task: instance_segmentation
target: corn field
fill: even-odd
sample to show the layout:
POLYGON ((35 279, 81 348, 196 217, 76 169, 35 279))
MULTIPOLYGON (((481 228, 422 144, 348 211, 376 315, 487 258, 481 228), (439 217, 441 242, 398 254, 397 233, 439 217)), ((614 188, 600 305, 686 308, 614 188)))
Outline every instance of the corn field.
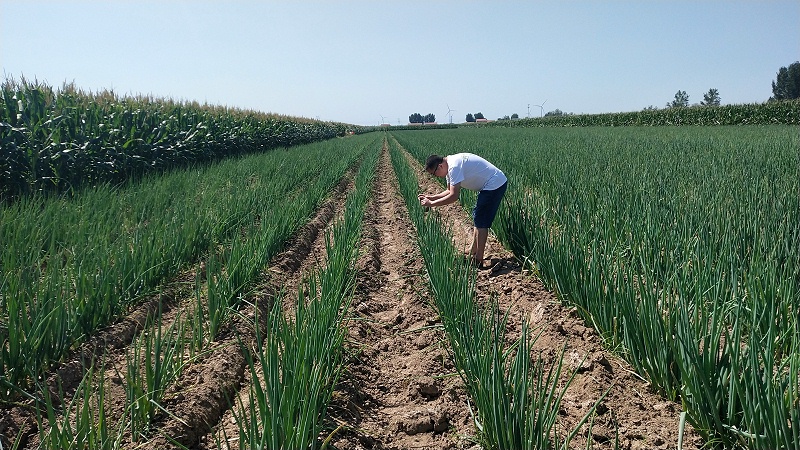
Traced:
POLYGON ((342 136, 348 131, 361 132, 362 128, 338 123, 322 122, 184 102, 178 102, 147 97, 121 97, 113 92, 86 93, 70 84, 56 90, 42 83, 6 79, 0 88, 0 200, 6 201, 34 193, 69 193, 86 186, 93 186, 105 183, 117 185, 133 177, 226 158, 342 136))
POLYGON ((490 123, 494 126, 521 127, 537 127, 632 126, 688 126, 755 125, 800 125, 800 101, 794 100, 773 101, 762 104, 755 104, 712 106, 699 106, 659 109, 651 109, 635 112, 617 113, 550 116, 517 120, 501 120, 490 123))

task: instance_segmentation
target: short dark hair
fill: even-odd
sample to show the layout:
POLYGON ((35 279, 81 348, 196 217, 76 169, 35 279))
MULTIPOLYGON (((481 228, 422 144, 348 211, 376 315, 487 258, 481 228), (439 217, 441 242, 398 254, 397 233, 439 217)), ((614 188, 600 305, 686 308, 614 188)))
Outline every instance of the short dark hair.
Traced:
POLYGON ((434 154, 432 155, 431 155, 427 158, 425 166, 425 170, 428 171, 435 170, 437 166, 443 162, 444 158, 441 156, 434 154))

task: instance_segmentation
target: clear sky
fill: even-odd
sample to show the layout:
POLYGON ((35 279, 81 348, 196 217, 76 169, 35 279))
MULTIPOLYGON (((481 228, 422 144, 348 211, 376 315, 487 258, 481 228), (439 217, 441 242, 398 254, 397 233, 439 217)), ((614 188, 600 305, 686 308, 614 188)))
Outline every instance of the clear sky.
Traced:
POLYGON ((674 99, 677 90, 686 91, 692 104, 701 102, 708 89, 718 89, 723 104, 758 103, 768 100, 778 70, 800 59, 800 0, 721 1, 717 0, 495 1, 156 1, 36 1, 0 0, 0 59, 5 77, 37 79, 57 88, 67 81, 86 91, 112 90, 121 95, 146 95, 362 125, 406 124, 411 113, 435 114, 439 123, 449 122, 448 107, 454 122, 463 122, 467 113, 482 112, 489 120, 513 114, 536 116, 556 109, 577 114, 634 111, 650 106, 661 108, 674 99))

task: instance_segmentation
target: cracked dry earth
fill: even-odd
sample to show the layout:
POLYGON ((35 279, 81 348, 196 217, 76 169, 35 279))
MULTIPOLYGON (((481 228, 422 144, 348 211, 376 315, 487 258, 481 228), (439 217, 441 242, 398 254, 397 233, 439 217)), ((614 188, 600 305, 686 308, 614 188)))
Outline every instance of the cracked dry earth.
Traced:
MULTIPOLYGON (((336 431, 329 442, 339 449, 479 449, 473 438, 476 432, 463 383, 454 368, 427 283, 424 266, 387 151, 384 147, 367 209, 360 246, 356 292, 350 312, 347 368, 338 385, 328 415, 336 431)), ((571 443, 571 448, 612 449, 617 440, 621 449, 664 449, 677 447, 680 406, 656 396, 645 381, 634 374, 627 363, 603 348, 600 337, 524 268, 491 235, 487 247, 488 269, 478 271, 478 301, 484 302, 493 296, 504 311, 509 310, 508 336, 518 336, 523 319, 541 333, 532 350, 552 363, 565 346, 564 367, 577 373, 565 394, 559 414, 558 430, 562 436, 572 429, 604 392, 609 392, 598 408, 591 433, 583 429, 571 443)), ((279 290, 296 290, 305 274, 325 259, 324 231, 341 214, 348 191, 352 189, 351 175, 338 186, 310 223, 302 229, 261 276, 247 302, 251 305, 221 335, 212 351, 188 367, 167 393, 164 407, 171 413, 159 415, 149 441, 136 443, 126 440, 122 448, 188 448, 199 449, 238 448, 231 399, 248 390, 250 375, 236 339, 254 340, 250 319, 277 300, 279 290)), ((97 336, 50 376, 51 385, 60 380, 65 389, 76 389, 84 363, 105 352, 106 374, 123 360, 127 343, 145 328, 144 316, 157 312, 158 298, 154 298, 133 314, 97 336)), ((198 265, 171 283, 160 296, 165 322, 189 315, 195 301, 193 290, 188 287, 202 267, 198 265)), ((18 433, 22 436, 21 449, 33 449, 39 446, 32 415, 23 406, 1 407, 0 432, 4 449, 18 433)), ((454 245, 466 249, 472 232, 470 216, 459 205, 453 205, 435 210, 452 229, 454 245)), ((683 448, 699 448, 703 442, 687 424, 683 448)), ((435 180, 425 177, 420 178, 420 192, 434 192, 442 189, 435 180)), ((108 403, 109 416, 120 418, 124 397, 108 403)), ((112 396, 121 381, 111 375, 106 384, 112 396)), ((284 306, 290 307, 292 296, 283 297, 284 306)))

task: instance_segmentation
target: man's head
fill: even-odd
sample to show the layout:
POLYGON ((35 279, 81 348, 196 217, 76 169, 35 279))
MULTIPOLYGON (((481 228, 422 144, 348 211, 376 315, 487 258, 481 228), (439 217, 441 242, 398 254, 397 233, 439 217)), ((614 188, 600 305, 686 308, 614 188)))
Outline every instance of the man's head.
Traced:
POLYGON ((440 172, 440 168, 444 163, 444 157, 434 154, 429 156, 426 161, 425 167, 425 171, 432 175, 437 176, 445 176, 439 173, 440 172))

